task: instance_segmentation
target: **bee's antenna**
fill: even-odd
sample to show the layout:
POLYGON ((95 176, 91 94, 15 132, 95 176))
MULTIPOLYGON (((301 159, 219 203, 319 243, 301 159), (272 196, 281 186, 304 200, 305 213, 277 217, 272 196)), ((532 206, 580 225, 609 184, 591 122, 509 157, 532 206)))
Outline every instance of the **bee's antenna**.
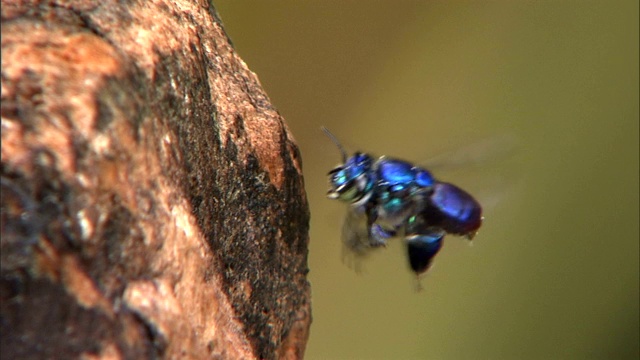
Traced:
POLYGON ((338 148, 342 155, 343 163, 347 163, 347 154, 345 150, 341 144, 337 139, 326 127, 322 126, 321 128, 322 130, 338 148))

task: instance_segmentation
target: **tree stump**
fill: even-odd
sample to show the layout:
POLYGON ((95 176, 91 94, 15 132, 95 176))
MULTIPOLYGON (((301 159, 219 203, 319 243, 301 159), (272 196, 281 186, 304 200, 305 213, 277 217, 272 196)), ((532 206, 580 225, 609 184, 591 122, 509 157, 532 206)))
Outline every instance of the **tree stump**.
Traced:
POLYGON ((211 3, 193 0, 137 2, 93 1, 2 1, 2 174, 2 226, 0 274, 1 358, 58 359, 142 359, 149 358, 294 359, 303 357, 310 321, 310 287, 306 279, 309 212, 303 184, 300 154, 291 134, 254 75, 235 52, 211 3))

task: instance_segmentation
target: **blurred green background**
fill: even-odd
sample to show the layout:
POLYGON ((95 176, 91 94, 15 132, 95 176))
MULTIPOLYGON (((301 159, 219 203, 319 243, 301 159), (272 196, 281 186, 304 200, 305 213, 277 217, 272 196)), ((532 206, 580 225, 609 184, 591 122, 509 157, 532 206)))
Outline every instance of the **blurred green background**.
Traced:
POLYGON ((309 258, 314 317, 306 359, 620 359, 639 358, 639 114, 638 1, 527 1, 455 2, 381 1, 264 2, 219 0, 215 4, 236 49, 260 80, 292 131, 302 151, 306 187, 312 213, 309 258), (325 197, 327 186, 326 172, 340 161, 337 150, 318 128, 325 124, 350 149, 386 154, 419 162, 433 155, 507 133, 519 139, 516 153, 467 172, 436 174, 475 193, 482 193, 483 178, 511 178, 510 182, 499 182, 500 202, 486 209, 484 225, 471 248, 462 240, 448 236, 434 267, 422 281, 425 290, 416 294, 400 241, 395 241, 364 264, 366 273, 358 275, 341 262, 340 224, 346 207, 325 197))

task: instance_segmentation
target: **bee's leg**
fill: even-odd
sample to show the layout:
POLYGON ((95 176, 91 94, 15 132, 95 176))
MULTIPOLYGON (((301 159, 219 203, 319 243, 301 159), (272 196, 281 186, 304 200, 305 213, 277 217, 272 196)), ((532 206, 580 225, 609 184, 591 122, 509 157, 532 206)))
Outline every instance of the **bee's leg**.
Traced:
POLYGON ((405 240, 407 247, 407 253, 410 267, 418 276, 427 271, 431 264, 432 260, 441 248, 443 239, 446 233, 440 228, 428 226, 421 216, 413 216, 407 221, 405 232, 405 240))
POLYGON ((393 230, 386 229, 379 225, 374 223, 369 228, 369 234, 370 246, 375 247, 386 246, 386 240, 392 237, 396 236, 397 232, 393 230))
POLYGON ((390 238, 394 236, 396 232, 385 229, 380 225, 375 223, 378 217, 378 213, 374 204, 370 204, 366 209, 367 221, 367 227, 369 242, 370 247, 378 247, 386 245, 386 239, 390 238))

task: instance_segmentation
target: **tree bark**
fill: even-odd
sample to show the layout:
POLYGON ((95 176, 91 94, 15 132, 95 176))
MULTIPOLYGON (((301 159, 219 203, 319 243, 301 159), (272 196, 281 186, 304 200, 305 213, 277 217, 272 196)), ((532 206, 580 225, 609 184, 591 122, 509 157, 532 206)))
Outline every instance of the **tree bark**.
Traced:
POLYGON ((310 288, 306 278, 309 213, 303 183, 299 151, 281 116, 270 102, 255 75, 236 54, 211 3, 204 1, 2 1, 2 173, 2 224, 0 280, 1 358, 113 359, 174 358, 274 359, 303 357, 310 323, 310 288))

